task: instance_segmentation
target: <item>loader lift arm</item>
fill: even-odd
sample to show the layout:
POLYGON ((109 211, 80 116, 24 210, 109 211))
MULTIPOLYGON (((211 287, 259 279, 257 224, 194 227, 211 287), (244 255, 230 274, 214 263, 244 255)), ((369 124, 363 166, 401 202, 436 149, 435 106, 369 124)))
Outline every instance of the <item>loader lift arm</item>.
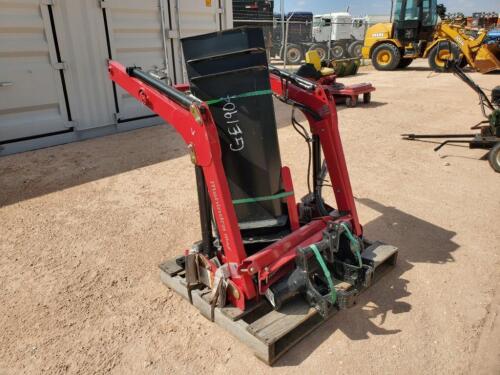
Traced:
MULTIPOLYGON (((205 103, 185 94, 180 89, 185 90, 186 86, 171 87, 145 73, 139 67, 127 68, 112 60, 109 64, 109 76, 115 82, 161 117, 178 131, 189 148, 193 162, 202 169, 223 248, 226 262, 239 265, 231 269, 231 282, 235 292, 228 295, 229 300, 241 310, 245 310, 245 303, 256 298, 284 274, 295 260, 297 248, 309 245, 321 239, 322 233, 332 218, 328 217, 310 222, 293 232, 283 240, 276 242, 255 254, 248 257, 244 247, 221 158, 221 150, 216 127, 208 107, 205 103), (252 280, 256 275, 258 279, 258 288, 252 280)), ((292 74, 271 68, 270 81, 273 92, 279 96, 298 103, 309 123, 312 134, 319 137, 332 183, 338 212, 342 213, 342 219, 348 222, 356 236, 362 237, 363 233, 358 217, 340 137, 335 103, 322 87, 292 74)), ((289 211, 298 209, 289 205, 289 211)), ((290 216, 298 216, 296 212, 290 216)))

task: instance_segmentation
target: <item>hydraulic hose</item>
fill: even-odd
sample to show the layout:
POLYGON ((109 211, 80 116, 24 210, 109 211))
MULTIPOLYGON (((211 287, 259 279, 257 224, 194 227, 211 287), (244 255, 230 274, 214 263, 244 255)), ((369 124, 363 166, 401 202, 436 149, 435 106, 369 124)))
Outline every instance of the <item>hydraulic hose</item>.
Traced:
POLYGON ((323 162, 320 174, 317 178, 316 188, 314 190, 314 197, 316 204, 316 205, 321 216, 327 216, 330 214, 326 208, 324 204, 324 201, 322 197, 322 191, 323 185, 327 172, 327 168, 326 161, 323 161, 323 162))
POLYGON ((145 72, 141 68, 135 67, 127 67, 126 70, 129 76, 136 78, 145 83, 146 83, 162 93, 183 107, 189 109, 192 104, 200 104, 200 102, 187 96, 187 95, 171 86, 166 85, 165 83, 157 79, 150 74, 145 72))

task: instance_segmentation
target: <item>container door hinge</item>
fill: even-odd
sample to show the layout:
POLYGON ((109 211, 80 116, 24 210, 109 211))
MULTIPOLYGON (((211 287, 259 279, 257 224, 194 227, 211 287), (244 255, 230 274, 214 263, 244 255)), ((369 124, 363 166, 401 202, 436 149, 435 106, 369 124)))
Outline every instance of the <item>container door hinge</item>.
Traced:
POLYGON ((108 6, 107 2, 104 0, 98 0, 98 3, 101 9, 106 9, 108 6))
POLYGON ((51 6, 55 6, 55 0, 40 0, 40 4, 42 5, 51 6))
POLYGON ((66 70, 68 68, 68 64, 65 62, 57 62, 52 64, 53 68, 57 70, 66 70))
POLYGON ((167 33, 167 38, 172 39, 176 39, 180 38, 180 35, 178 30, 168 30, 167 33))
POLYGON ((223 14, 224 13, 224 9, 223 8, 219 8, 217 9, 216 10, 216 14, 223 14))

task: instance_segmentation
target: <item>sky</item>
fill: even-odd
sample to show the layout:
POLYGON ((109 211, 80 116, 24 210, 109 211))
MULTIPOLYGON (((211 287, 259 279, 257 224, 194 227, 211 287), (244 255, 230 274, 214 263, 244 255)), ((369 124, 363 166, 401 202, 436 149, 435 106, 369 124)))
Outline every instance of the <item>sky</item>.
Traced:
MULTIPOLYGON (((339 11, 345 11, 350 5, 350 13, 354 15, 382 15, 390 13, 391 0, 285 0, 285 11, 298 11, 296 10, 310 11, 316 14, 321 14, 339 11)), ((474 12, 488 11, 493 11, 500 12, 500 0, 442 0, 437 3, 444 3, 450 13, 461 12, 466 15, 470 15, 474 12)), ((280 6, 280 0, 275 0, 275 12, 279 12, 280 6)))

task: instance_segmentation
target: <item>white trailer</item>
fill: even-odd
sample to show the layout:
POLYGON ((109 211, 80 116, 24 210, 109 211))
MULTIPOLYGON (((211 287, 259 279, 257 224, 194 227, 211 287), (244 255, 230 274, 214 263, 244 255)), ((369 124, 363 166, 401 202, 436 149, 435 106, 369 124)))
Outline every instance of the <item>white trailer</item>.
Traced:
MULTIPOLYGON (((361 50, 368 22, 366 18, 352 17, 351 13, 343 12, 339 12, 313 16, 313 41, 319 45, 324 44, 330 45, 331 57, 338 59, 345 57, 361 57, 361 50)), ((318 50, 321 56, 323 51, 318 50)))

